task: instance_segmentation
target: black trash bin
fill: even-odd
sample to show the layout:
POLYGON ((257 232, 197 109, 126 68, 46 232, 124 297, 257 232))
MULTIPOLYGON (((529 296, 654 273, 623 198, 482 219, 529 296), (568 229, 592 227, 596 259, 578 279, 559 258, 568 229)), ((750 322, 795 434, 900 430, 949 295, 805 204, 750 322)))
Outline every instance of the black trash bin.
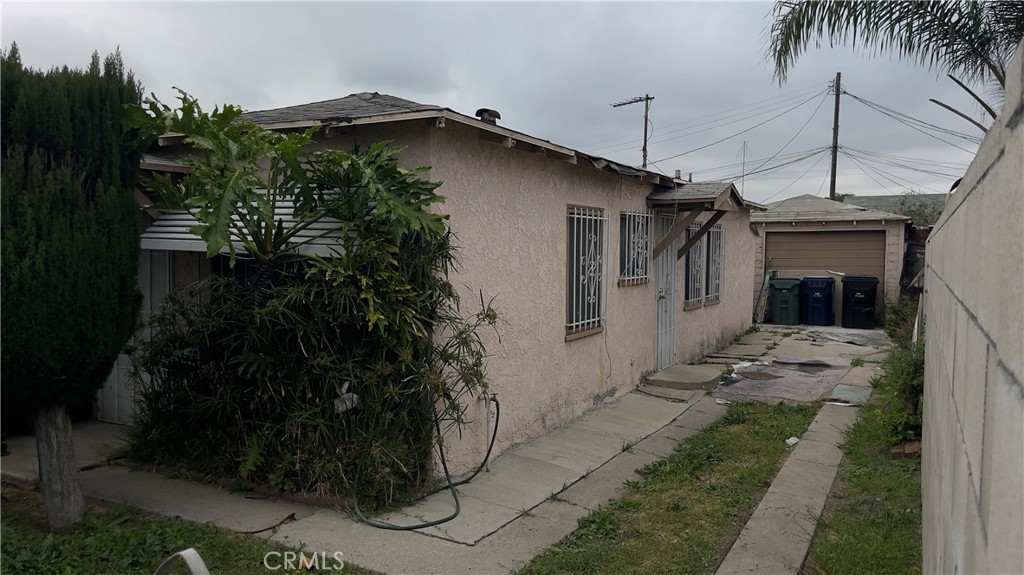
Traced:
POLYGON ((801 280, 792 278, 775 278, 770 281, 770 292, 773 323, 779 325, 796 325, 800 323, 800 286, 801 280))
POLYGON ((805 277, 801 282, 801 299, 803 323, 807 325, 828 326, 834 325, 833 302, 834 279, 830 277, 805 277))
POLYGON ((875 325, 875 317, 876 295, 879 278, 871 276, 846 276, 842 279, 843 289, 842 326, 850 328, 873 329, 875 325))

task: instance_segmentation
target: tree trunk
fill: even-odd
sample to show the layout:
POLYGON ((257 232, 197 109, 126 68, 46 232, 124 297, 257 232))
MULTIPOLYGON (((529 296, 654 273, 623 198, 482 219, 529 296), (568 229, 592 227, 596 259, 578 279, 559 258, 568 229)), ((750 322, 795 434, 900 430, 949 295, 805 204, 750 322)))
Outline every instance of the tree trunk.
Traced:
POLYGON ((37 446, 40 490, 45 501, 50 529, 54 532, 67 532, 83 517, 85 510, 85 501, 78 482, 71 423, 63 403, 39 409, 35 419, 35 432, 37 446))

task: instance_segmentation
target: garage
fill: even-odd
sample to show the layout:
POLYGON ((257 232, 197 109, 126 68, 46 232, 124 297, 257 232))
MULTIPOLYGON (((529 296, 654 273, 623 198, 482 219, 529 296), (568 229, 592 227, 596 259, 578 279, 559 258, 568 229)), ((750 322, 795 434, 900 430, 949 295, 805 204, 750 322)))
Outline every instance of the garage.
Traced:
POLYGON ((885 277, 885 251, 886 235, 884 230, 871 231, 830 231, 766 232, 765 237, 765 259, 770 270, 827 270, 852 275, 867 275, 881 279, 885 277))

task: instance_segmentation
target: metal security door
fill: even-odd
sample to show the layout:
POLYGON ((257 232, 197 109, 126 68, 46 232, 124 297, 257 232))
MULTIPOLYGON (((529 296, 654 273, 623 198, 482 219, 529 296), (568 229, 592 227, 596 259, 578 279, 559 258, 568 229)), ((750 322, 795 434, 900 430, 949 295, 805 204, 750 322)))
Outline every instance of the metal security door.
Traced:
MULTIPOLYGON (((676 254, 678 247, 678 240, 674 242, 657 257, 657 277, 656 330, 656 369, 662 369, 675 363, 675 292, 677 272, 677 261, 676 254)), ((657 218, 657 238, 662 238, 671 230, 675 217, 670 214, 659 214, 657 218)))

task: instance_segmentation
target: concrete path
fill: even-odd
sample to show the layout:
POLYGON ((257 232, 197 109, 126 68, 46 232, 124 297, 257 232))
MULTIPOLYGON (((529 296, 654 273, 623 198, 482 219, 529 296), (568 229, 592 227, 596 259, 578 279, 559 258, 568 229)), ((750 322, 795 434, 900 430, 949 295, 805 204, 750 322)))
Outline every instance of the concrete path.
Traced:
MULTIPOLYGON (((801 570, 843 456, 841 448, 847 431, 857 419, 860 403, 866 402, 871 392, 870 380, 881 372, 875 365, 866 365, 849 368, 831 395, 847 401, 854 400, 851 405, 825 404, 794 448, 717 571, 717 575, 748 575, 764 573, 797 575, 801 570)), ((814 345, 823 355, 841 351, 849 357, 884 356, 877 348, 863 346, 858 349, 836 348, 837 344, 814 345)), ((805 357, 810 351, 805 342, 815 340, 798 335, 789 345, 805 357)), ((886 345, 884 334, 871 333, 862 341, 881 346, 886 345)), ((843 331, 832 328, 830 340, 843 339, 843 331)))
POLYGON ((718 570, 716 575, 737 575, 798 573, 802 566, 842 458, 841 446, 846 429, 856 420, 858 407, 824 405, 790 455, 718 570))
MULTIPOLYGON (((437 527, 412 531, 383 531, 358 522, 345 512, 286 501, 248 498, 242 493, 111 464, 121 444, 120 427, 101 424, 75 426, 83 492, 90 498, 105 502, 124 502, 141 509, 233 531, 255 531, 288 519, 278 530, 262 534, 273 541, 314 552, 343 552, 347 562, 390 574, 482 574, 515 572, 539 553, 575 530, 580 518, 622 494, 625 481, 638 479, 635 469, 668 456, 678 443, 723 416, 727 409, 705 393, 652 386, 643 386, 545 437, 501 455, 474 481, 458 489, 463 511, 455 520, 437 527)), ((797 445, 720 568, 720 574, 799 571, 842 456, 839 447, 846 429, 856 419, 857 407, 825 405, 797 445)), ((740 357, 767 358, 785 344, 788 355, 880 358, 878 349, 806 338, 799 327, 765 327, 718 354, 724 363, 735 363, 740 357)), ((442 517, 453 509, 450 493, 442 492, 379 519, 401 525, 442 517)), ((11 443, 15 455, 4 457, 0 469, 3 480, 34 484, 34 444, 11 443)), ((879 368, 870 363, 850 369, 840 383, 863 390, 879 368)))
MULTIPOLYGON (((354 564, 386 573, 448 574, 513 573, 538 553, 577 529, 577 519, 622 494, 625 481, 639 479, 634 470, 670 455, 677 443, 721 417, 728 409, 700 391, 660 390, 668 397, 659 397, 640 391, 630 393, 562 428, 495 458, 488 471, 459 489, 462 512, 451 522, 418 531, 382 531, 354 520, 348 513, 281 500, 251 499, 241 493, 108 463, 107 456, 92 457, 79 476, 83 491, 92 501, 126 503, 145 511, 176 517, 232 531, 256 531, 290 518, 278 530, 263 535, 282 544, 330 554, 340 550, 354 564)), ((450 493, 444 491, 378 519, 402 526, 445 516, 454 508, 450 493)), ((34 479, 34 451, 19 447, 17 455, 4 458, 0 471, 5 481, 20 478, 30 484, 34 479)), ((78 440, 82 445, 114 445, 118 426, 86 426, 90 441, 78 440)))

